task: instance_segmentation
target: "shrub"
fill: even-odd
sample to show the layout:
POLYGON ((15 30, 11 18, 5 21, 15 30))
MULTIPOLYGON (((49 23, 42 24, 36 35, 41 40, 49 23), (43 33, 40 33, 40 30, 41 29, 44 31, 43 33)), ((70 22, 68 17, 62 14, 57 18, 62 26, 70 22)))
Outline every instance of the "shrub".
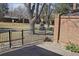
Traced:
POLYGON ((52 42, 52 40, 48 37, 46 37, 44 41, 45 42, 52 42))
POLYGON ((35 27, 35 30, 39 30, 39 29, 35 27))
POLYGON ((51 27, 49 28, 47 28, 47 30, 52 31, 54 29, 51 27))
POLYGON ((66 50, 70 50, 71 52, 75 52, 79 53, 79 46, 75 44, 71 43, 70 43, 66 46, 66 50))

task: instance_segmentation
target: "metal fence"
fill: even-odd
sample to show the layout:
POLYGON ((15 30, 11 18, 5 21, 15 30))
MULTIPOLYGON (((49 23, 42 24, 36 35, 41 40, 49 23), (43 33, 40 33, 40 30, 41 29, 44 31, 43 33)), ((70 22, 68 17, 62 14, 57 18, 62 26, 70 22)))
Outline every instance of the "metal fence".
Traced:
POLYGON ((39 43, 44 41, 46 35, 33 34, 28 30, 8 30, 6 31, 5 29, 4 31, 0 32, 0 52, 7 50, 11 48, 17 47, 25 45, 30 44, 34 42, 39 42, 39 43))

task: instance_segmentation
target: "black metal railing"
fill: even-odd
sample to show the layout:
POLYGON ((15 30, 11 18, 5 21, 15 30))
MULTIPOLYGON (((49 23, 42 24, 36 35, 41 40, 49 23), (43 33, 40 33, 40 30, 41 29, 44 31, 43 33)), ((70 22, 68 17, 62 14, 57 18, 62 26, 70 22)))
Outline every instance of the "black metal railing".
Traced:
MULTIPOLYGON (((3 46, 5 45, 9 48, 13 48, 13 44, 14 45, 18 46, 17 42, 18 44, 19 42, 21 46, 28 44, 27 43, 31 44, 29 43, 37 41, 42 41, 43 42, 45 38, 45 35, 41 35, 31 34, 30 31, 26 30, 9 30, 6 32, 0 33, 0 46, 1 50, 3 47, 4 49, 7 48, 3 46)), ((1 51, 0 50, 0 52, 1 52, 1 51)))

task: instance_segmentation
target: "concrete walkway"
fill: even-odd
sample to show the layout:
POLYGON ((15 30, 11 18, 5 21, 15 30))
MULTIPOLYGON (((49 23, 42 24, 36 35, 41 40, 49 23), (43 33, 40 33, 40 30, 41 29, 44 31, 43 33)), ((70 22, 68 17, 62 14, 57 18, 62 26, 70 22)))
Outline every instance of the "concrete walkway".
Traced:
POLYGON ((44 43, 36 45, 28 46, 27 48, 25 45, 25 47, 14 50, 1 54, 1 56, 79 56, 79 53, 76 53, 66 50, 65 51, 65 47, 64 49, 60 43, 46 42, 44 42, 44 43))
POLYGON ((36 46, 38 46, 45 49, 53 52, 64 56, 79 56, 79 53, 75 53, 67 50, 63 47, 62 48, 62 44, 58 43, 48 42, 43 43, 36 46))
POLYGON ((39 47, 35 45, 27 47, 26 47, 12 51, 2 54, 0 55, 3 56, 61 56, 61 55, 54 52, 52 52, 43 48, 39 47))

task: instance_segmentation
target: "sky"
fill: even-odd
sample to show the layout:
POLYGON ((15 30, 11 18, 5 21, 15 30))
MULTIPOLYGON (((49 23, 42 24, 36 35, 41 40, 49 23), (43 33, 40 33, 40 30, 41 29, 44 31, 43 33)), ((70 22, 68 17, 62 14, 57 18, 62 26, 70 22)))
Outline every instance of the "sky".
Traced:
POLYGON ((19 6, 25 6, 21 3, 11 3, 7 4, 9 5, 9 10, 11 10, 18 7, 19 6))
POLYGON ((6 3, 79 3, 79 0, 0 0, 0 2, 4 3, 8 2, 6 3))

